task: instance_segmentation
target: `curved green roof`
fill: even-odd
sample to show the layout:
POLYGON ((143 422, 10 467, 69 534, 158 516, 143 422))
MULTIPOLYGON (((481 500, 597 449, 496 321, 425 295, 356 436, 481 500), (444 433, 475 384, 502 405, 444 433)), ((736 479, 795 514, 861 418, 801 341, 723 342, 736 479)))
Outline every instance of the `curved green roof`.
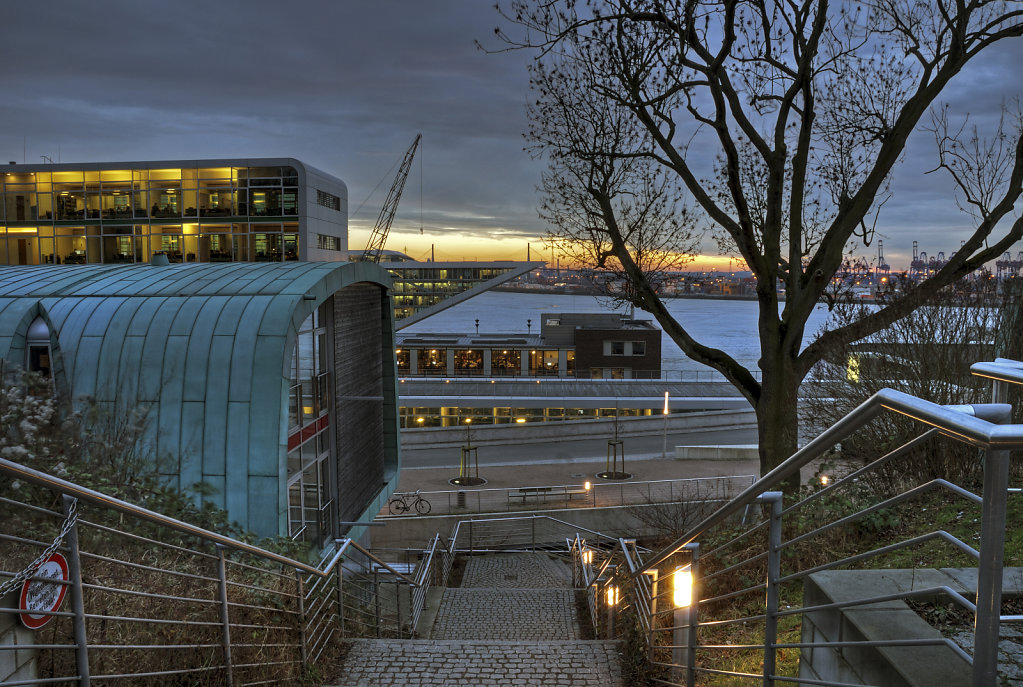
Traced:
POLYGON ((358 283, 378 284, 383 299, 391 282, 385 271, 369 263, 244 263, 152 265, 28 266, 0 268, 0 357, 21 365, 25 359, 25 336, 34 318, 43 317, 51 333, 51 363, 57 388, 74 398, 89 397, 116 414, 140 406, 149 410, 144 448, 151 452, 161 473, 182 488, 201 481, 214 488, 215 498, 238 521, 259 533, 277 534, 286 511, 287 392, 291 355, 299 326, 321 304, 343 288, 358 283), (264 520, 269 513, 278 516, 272 528, 264 520))

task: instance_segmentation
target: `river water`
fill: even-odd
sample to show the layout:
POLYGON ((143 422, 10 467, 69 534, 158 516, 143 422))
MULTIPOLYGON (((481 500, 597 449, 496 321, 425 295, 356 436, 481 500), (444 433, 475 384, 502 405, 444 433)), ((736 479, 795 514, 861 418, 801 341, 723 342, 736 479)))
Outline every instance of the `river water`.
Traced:
MULTIPOLYGON (((475 319, 479 319, 479 333, 521 334, 527 331, 527 320, 531 320, 530 332, 539 333, 542 313, 597 312, 626 312, 626 307, 613 308, 607 299, 593 296, 497 292, 489 291, 440 312, 403 330, 410 333, 475 333, 475 319)), ((678 298, 664 300, 669 311, 698 342, 723 350, 749 369, 755 370, 759 354, 757 327, 757 302, 749 300, 733 300, 678 298)), ((709 369, 686 357, 667 335, 662 334, 662 368, 667 379, 676 378, 682 373, 709 369)), ((826 306, 818 304, 808 321, 803 346, 813 341, 828 319, 826 306)), ((636 318, 654 320, 650 314, 636 310, 636 318)))

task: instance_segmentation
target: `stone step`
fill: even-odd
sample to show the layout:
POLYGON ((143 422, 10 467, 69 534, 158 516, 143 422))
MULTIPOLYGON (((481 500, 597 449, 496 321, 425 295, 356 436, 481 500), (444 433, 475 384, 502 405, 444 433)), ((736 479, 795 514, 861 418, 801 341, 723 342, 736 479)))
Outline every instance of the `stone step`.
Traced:
POLYGON ((622 687, 618 642, 604 641, 537 642, 514 642, 422 640, 353 640, 342 673, 343 677, 330 687, 377 687, 410 686, 453 687, 465 685, 496 686, 541 685, 549 687, 622 687))
POLYGON ((453 588, 445 589, 431 636, 435 639, 554 641, 559 640, 576 640, 582 637, 576 612, 575 591, 570 589, 453 588))
POLYGON ((571 570, 570 566, 560 559, 552 557, 545 553, 510 553, 506 554, 490 554, 468 558, 460 587, 501 588, 551 588, 564 589, 572 587, 571 570))

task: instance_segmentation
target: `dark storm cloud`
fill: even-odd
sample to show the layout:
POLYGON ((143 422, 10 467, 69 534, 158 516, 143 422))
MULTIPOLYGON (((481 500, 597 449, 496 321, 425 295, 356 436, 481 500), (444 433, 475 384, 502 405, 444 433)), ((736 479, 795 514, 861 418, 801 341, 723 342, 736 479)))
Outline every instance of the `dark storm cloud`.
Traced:
MULTIPOLYGON (((354 208, 399 160, 416 133, 423 131, 424 206, 453 217, 492 216, 495 205, 505 214, 499 224, 539 229, 533 192, 538 172, 521 150, 527 80, 524 54, 485 55, 472 42, 489 34, 496 20, 491 6, 474 1, 341 3, 313 2, 128 2, 32 3, 5 13, 0 54, 8 66, 2 76, 0 152, 21 162, 23 140, 28 163, 59 154, 64 161, 236 156, 293 155, 345 179, 354 208)), ((373 202, 378 210, 386 184, 373 202)))
MULTIPOLYGON (((536 186, 542 166, 523 153, 528 53, 483 54, 473 46, 476 39, 495 46, 491 31, 500 21, 489 2, 466 0, 327 2, 249 0, 241 2, 118 0, 4 3, 0 17, 0 93, 0 158, 39 163, 41 154, 69 161, 221 157, 294 156, 341 178, 348 184, 353 210, 382 185, 351 223, 356 227, 372 225, 401 156, 418 131, 424 134, 420 160, 414 167, 395 227, 418 230, 422 184, 422 225, 434 233, 523 238, 544 232, 536 213, 536 186)), ((953 189, 939 174, 922 175, 936 164, 931 137, 914 137, 894 180, 879 226, 888 254, 907 254, 915 237, 931 252, 954 249, 970 224, 947 203, 953 189)), ((989 127, 1005 98, 1019 94, 1023 48, 1018 41, 999 48, 958 78, 950 91, 952 112, 989 127)))

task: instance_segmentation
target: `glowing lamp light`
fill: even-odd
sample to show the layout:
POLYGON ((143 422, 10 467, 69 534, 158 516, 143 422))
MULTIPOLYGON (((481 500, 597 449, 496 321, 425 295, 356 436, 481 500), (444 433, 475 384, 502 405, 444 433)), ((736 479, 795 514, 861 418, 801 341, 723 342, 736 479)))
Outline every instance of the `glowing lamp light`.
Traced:
POLYGON ((831 481, 831 478, 827 475, 821 475, 820 478, 820 484, 825 487, 829 485, 831 481))
POLYGON ((314 409, 310 406, 303 406, 303 413, 307 415, 309 415, 313 414, 314 409))
POLYGON ((417 423, 421 423, 420 424, 425 422, 425 418, 423 417, 417 417, 416 420, 417 423))
POLYGON ((664 394, 664 399, 663 414, 668 416, 669 412, 669 392, 666 391, 664 394))
POLYGON ((520 417, 515 419, 515 422, 519 424, 522 424, 526 422, 526 418, 520 417))
POLYGON ((678 568, 674 574, 673 587, 673 603, 675 607, 682 608, 687 607, 691 604, 692 598, 692 572, 687 568, 678 568))
POLYGON ((593 560, 593 551, 588 549, 582 551, 581 556, 581 562, 585 565, 591 565, 593 560))
POLYGON ((585 481, 583 486, 585 491, 589 491, 592 487, 592 483, 589 481, 585 481))
POLYGON ((472 422, 472 418, 466 418, 465 421, 466 424, 471 424, 472 422))
POLYGON ((618 605, 619 599, 619 588, 616 586, 609 586, 606 593, 607 605, 613 607, 618 605))

